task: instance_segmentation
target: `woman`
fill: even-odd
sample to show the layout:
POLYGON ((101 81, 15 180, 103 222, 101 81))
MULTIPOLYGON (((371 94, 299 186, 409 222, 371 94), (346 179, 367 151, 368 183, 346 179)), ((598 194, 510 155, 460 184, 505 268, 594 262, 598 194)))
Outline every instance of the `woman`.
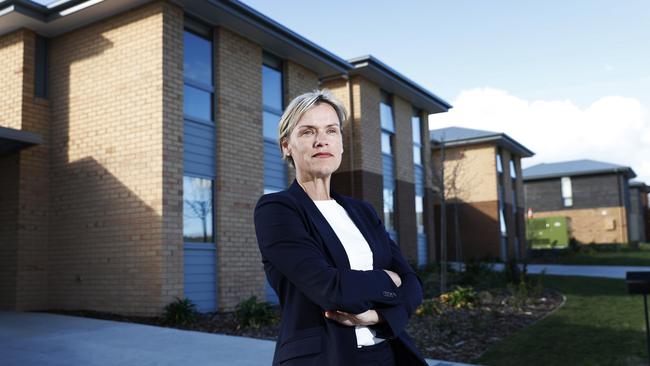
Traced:
POLYGON ((272 365, 427 365, 404 329, 411 314, 422 301, 422 290, 420 280, 405 260, 396 244, 391 240, 376 213, 368 203, 339 195, 330 190, 331 175, 340 167, 343 152, 342 125, 346 118, 345 109, 327 90, 303 94, 294 99, 289 105, 281 118, 279 126, 279 144, 285 159, 296 169, 296 179, 287 190, 262 196, 256 205, 254 217, 257 237, 267 278, 278 295, 282 311, 282 322, 272 365))

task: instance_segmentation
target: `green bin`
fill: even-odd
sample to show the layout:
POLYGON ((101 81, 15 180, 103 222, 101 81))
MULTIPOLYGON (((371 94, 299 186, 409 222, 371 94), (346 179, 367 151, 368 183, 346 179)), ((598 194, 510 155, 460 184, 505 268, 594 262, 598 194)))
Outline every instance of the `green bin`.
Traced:
POLYGON ((530 249, 560 249, 569 247, 570 237, 570 218, 563 216, 556 216, 552 217, 526 219, 526 238, 530 249))

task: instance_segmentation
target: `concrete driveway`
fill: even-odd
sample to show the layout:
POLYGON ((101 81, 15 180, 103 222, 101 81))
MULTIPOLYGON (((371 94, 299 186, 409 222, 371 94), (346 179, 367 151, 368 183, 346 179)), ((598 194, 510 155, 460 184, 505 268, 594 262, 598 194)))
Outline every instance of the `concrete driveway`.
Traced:
MULTIPOLYGON (((137 324, 42 313, 0 312, 0 365, 7 366, 170 366, 182 365, 187 366, 201 365, 220 366, 265 366, 271 364, 275 342, 249 338, 180 330, 137 324)), ((442 366, 461 366, 462 364, 432 360, 428 360, 429 365, 442 366)))

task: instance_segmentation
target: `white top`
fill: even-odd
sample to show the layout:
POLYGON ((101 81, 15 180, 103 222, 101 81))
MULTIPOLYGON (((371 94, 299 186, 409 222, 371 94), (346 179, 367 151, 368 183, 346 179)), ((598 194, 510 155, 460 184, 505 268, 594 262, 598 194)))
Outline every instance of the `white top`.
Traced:
MULTIPOLYGON (((356 270, 373 270, 373 254, 369 245, 359 230, 349 216, 346 210, 334 200, 319 200, 314 202, 320 211, 326 219, 345 249, 350 265, 351 269, 356 270)), ((384 341, 384 339, 376 337, 376 332, 365 326, 355 326, 355 330, 358 347, 373 345, 384 341)))

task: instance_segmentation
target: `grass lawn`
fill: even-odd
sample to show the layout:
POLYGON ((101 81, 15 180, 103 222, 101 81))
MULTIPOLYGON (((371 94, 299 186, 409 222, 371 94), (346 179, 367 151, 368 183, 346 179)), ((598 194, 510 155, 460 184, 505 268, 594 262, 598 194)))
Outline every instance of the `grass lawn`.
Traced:
POLYGON ((639 249, 622 248, 618 250, 584 249, 577 253, 568 252, 564 253, 560 253, 553 255, 549 254, 539 258, 532 259, 530 263, 565 264, 588 265, 610 265, 633 266, 650 266, 650 249, 647 244, 643 244, 639 249))
POLYGON ((491 349, 473 363, 487 365, 524 365, 528 366, 569 365, 627 365, 648 365, 643 308, 643 298, 639 295, 628 295, 625 280, 559 276, 547 276, 543 279, 545 286, 557 288, 568 298, 565 305, 553 314, 530 327, 506 339, 491 349))

